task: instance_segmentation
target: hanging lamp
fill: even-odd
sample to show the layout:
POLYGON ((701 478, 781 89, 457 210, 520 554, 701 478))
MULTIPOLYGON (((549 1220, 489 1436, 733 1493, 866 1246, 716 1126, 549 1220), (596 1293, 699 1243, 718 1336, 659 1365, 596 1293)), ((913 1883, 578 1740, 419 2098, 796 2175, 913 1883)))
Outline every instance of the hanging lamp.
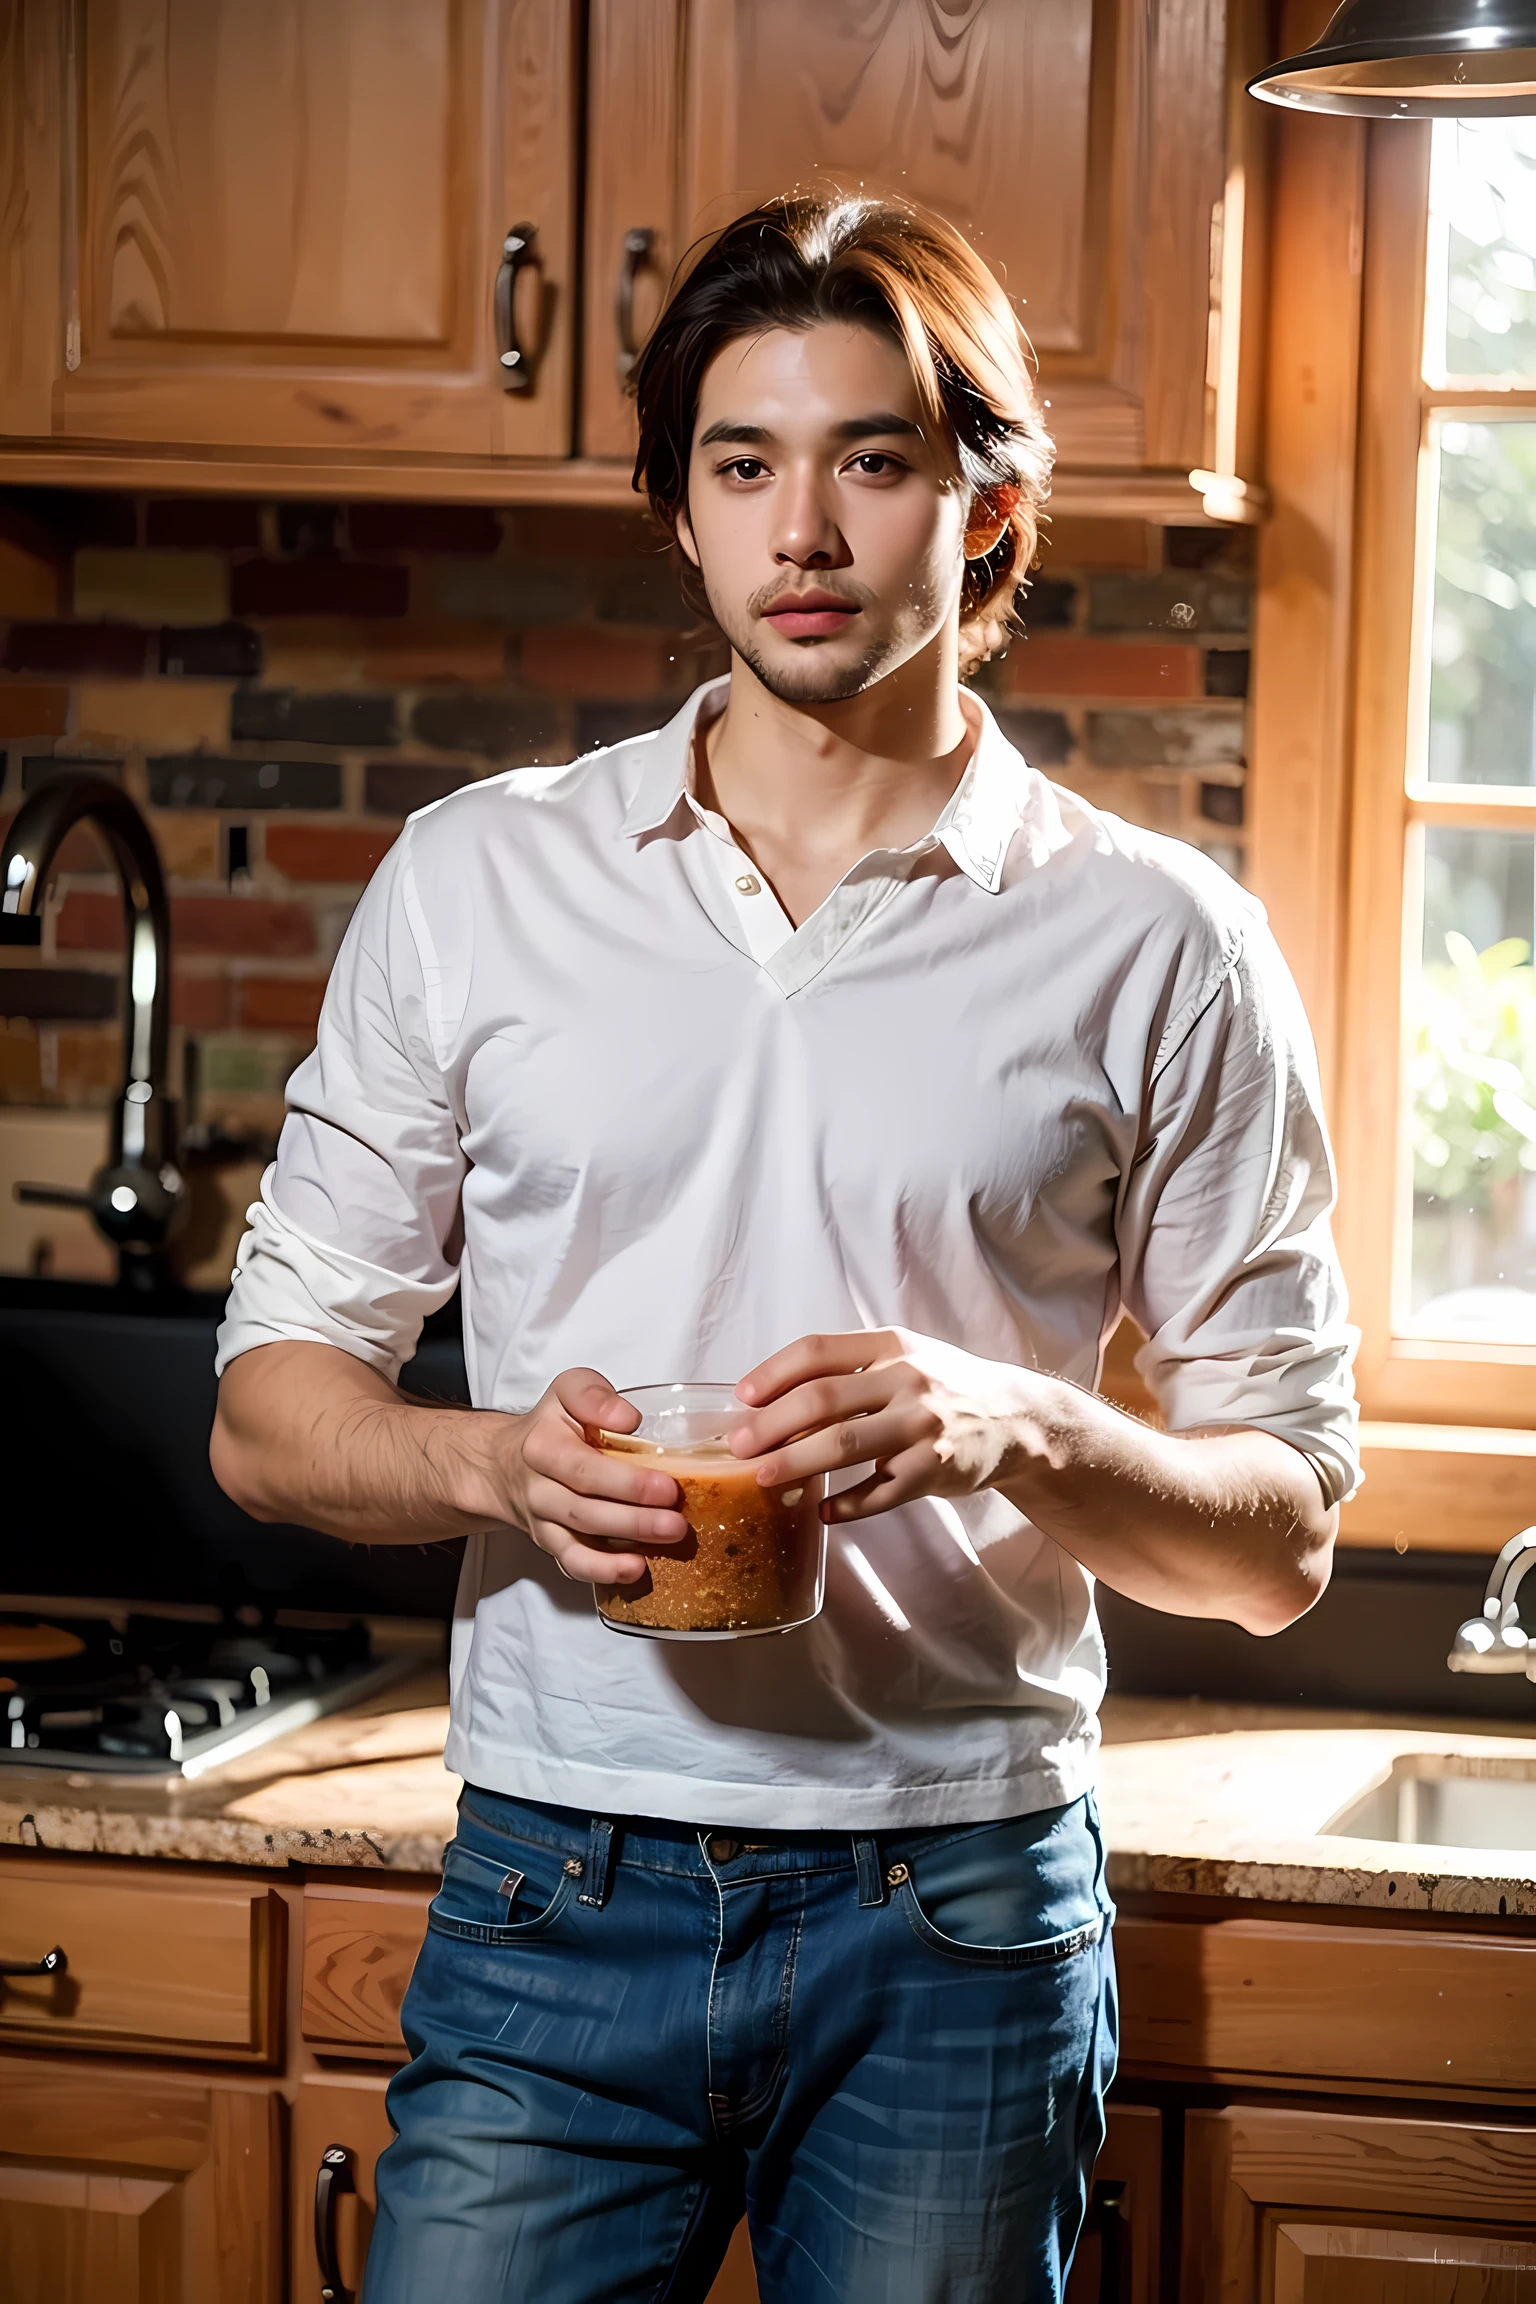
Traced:
POLYGON ((1250 93, 1267 102, 1302 111, 1393 118, 1456 117, 1536 114, 1536 0, 1345 0, 1316 42, 1301 54, 1268 66, 1248 83, 1250 93))

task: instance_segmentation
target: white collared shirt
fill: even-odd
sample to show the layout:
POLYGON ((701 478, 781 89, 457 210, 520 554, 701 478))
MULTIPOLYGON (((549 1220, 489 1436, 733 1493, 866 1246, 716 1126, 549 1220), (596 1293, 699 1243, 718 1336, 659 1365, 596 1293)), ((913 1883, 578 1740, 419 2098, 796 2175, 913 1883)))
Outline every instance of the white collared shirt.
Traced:
MULTIPOLYGON (((695 718, 725 701, 720 683, 700 691, 665 729, 554 771, 519 771, 468 787, 411 819, 359 905, 330 980, 315 1052, 292 1077, 283 1137, 240 1255, 219 1361, 278 1338, 322 1340, 395 1377, 429 1313, 461 1286, 466 1363, 478 1407, 525 1410, 562 1368, 591 1364, 617 1383, 727 1380, 803 1333, 896 1325, 1092 1387, 1123 1306, 1150 1338, 1138 1360, 1172 1428, 1257 1425, 1305 1451, 1332 1501, 1358 1480, 1345 1293, 1328 1230, 1332 1177, 1307 1023, 1257 904, 1198 852, 1095 811, 1030 769, 984 711, 972 761, 928 839, 864 857, 799 929, 688 780, 695 718)), ((782 1637, 691 1647, 614 1636, 531 1540, 506 1530, 468 1540, 456 1614, 449 1765, 476 1784, 587 1810, 744 1827, 865 1829, 996 1818, 1077 1798, 1091 1782, 1105 1666, 1089 1574, 994 1492, 925 1501, 832 1532, 826 1607, 815 1625, 782 1637)))

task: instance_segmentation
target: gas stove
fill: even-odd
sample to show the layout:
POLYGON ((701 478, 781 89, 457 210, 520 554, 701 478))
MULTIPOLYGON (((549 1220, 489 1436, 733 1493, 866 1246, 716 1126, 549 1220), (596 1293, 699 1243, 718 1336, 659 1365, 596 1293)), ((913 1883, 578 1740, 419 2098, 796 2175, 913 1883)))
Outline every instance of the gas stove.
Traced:
POLYGON ((76 1601, 62 1606, 0 1599, 0 1766, 59 1768, 93 1774, 197 1777, 328 1713, 356 1702, 409 1672, 421 1660, 409 1654, 378 1654, 364 1619, 243 1606, 226 1613, 213 1609, 144 1609, 76 1601))

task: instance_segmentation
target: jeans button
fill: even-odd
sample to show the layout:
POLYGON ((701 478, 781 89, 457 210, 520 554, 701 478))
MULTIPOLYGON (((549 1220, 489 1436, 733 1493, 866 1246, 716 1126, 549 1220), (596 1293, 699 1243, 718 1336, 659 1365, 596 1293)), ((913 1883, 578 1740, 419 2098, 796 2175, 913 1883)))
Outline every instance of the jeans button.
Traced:
POLYGON ((738 1852, 739 1844, 734 1838, 719 1834, 711 1836, 708 1842, 708 1853, 712 1861, 718 1863, 726 1863, 732 1860, 738 1852))

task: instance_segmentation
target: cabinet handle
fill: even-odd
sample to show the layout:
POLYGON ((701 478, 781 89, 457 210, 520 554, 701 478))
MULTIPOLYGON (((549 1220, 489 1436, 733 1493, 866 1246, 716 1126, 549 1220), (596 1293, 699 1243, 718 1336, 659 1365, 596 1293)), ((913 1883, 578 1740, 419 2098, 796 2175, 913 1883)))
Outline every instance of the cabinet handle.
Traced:
POLYGON ((346 2146, 334 2144, 324 2148, 317 2173, 314 2206, 314 2236, 323 2304, 352 2304, 352 2293, 342 2284, 336 2246, 336 2202, 341 2193, 356 2193, 352 2153, 346 2146))
POLYGON ((65 1974, 68 1966, 67 1956, 62 1948, 56 1946, 39 1960, 33 1962, 0 1960, 0 1976, 9 1977, 53 1976, 65 1974))
POLYGON ((1103 2181, 1093 2185, 1085 2228, 1098 2238, 1100 2253, 1098 2304, 1121 2304, 1127 2293, 1127 2280, 1130 2268, 1129 2254, 1126 2244, 1126 2217, 1127 2185, 1122 2181, 1103 2181))
POLYGON ((537 228, 527 221, 514 225, 504 238, 501 263, 494 284, 494 315, 499 364, 503 371, 503 388, 510 393, 529 393, 534 387, 534 358, 517 341, 515 304, 517 277, 526 266, 537 263, 533 248, 537 228))
POLYGON ((636 278, 650 258, 657 235, 651 228, 635 227, 625 233, 622 245, 622 257, 616 289, 617 374, 621 386, 627 383, 639 357, 640 348, 635 335, 634 297, 636 278))

